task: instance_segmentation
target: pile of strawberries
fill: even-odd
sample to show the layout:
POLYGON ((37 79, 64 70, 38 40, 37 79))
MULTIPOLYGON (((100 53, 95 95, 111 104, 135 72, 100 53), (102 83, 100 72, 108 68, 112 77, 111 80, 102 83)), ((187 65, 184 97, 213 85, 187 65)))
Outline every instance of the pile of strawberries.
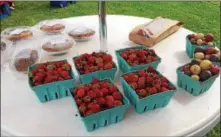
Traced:
POLYGON ((169 90, 173 90, 176 88, 172 86, 171 86, 168 81, 167 78, 160 76, 151 66, 146 69, 148 70, 139 70, 135 73, 130 73, 123 75, 124 80, 134 89, 139 97, 139 98, 143 98, 148 96, 154 94, 167 91, 169 90))
POLYGON ((35 68, 29 72, 29 78, 31 79, 33 86, 36 86, 53 82, 57 81, 61 81, 70 79, 72 78, 69 72, 70 69, 71 71, 71 65, 64 61, 60 61, 56 62, 49 62, 42 64, 37 64, 35 68))
POLYGON ((110 81, 106 80, 101 81, 93 78, 92 83, 84 85, 78 85, 72 92, 72 94, 74 98, 79 110, 81 115, 85 117, 94 113, 97 113, 104 110, 123 105, 123 97, 121 93, 120 93, 118 89, 115 85, 110 83, 110 81))
POLYGON ((151 50, 147 49, 127 49, 129 50, 125 50, 121 52, 120 56, 131 66, 139 65, 143 64, 147 64, 158 60, 157 56, 154 50, 150 49, 151 50))
POLYGON ((105 70, 112 69, 114 66, 115 68, 114 63, 111 55, 103 52, 93 52, 92 54, 88 54, 88 53, 83 54, 77 58, 74 59, 74 61, 76 68, 80 73, 81 74, 86 74, 97 71, 101 70, 105 70))

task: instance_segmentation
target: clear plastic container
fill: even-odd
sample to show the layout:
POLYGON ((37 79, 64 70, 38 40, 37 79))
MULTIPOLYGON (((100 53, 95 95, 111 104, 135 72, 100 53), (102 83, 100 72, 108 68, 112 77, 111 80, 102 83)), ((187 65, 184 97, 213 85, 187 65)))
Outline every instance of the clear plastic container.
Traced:
POLYGON ((44 32, 45 32, 45 33, 50 35, 51 34, 57 34, 62 32, 65 28, 65 24, 62 20, 58 19, 54 19, 50 20, 47 20, 43 21, 38 24, 40 30, 44 32))
POLYGON ((65 54, 70 51, 75 44, 76 44, 75 40, 74 40, 70 37, 62 35, 54 35, 56 36, 51 36, 45 39, 43 44, 42 45, 42 50, 48 54, 48 55, 52 55, 56 56, 65 54))
POLYGON ((22 48, 18 49, 13 53, 12 58, 10 62, 10 67, 11 71, 15 74, 13 75, 21 75, 18 73, 25 74, 28 72, 28 68, 31 64, 32 65, 36 63, 39 63, 40 57, 41 57, 40 52, 38 49, 32 48, 22 48))
POLYGON ((12 46, 12 43, 9 41, 5 39, 1 39, 0 45, 1 49, 1 66, 2 66, 6 63, 10 61, 12 53, 13 53, 14 49, 12 46))
POLYGON ((33 37, 34 33, 34 31, 31 27, 27 26, 20 26, 16 27, 8 28, 2 31, 1 34, 2 37, 10 41, 15 42, 28 39, 33 37))
POLYGON ((92 29, 82 26, 80 27, 81 26, 77 27, 68 32, 68 35, 75 39, 77 41, 86 41, 93 37, 95 35, 95 31, 92 29))

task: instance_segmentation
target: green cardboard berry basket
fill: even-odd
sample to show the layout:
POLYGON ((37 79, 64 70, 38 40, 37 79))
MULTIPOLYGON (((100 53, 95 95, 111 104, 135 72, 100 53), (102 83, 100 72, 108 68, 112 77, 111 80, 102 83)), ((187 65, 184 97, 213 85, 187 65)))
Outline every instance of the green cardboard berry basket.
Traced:
MULTIPOLYGON (((125 96, 129 99, 130 103, 134 106, 136 112, 141 114, 147 111, 150 111, 156 109, 156 108, 160 108, 164 107, 168 104, 171 99, 171 97, 175 94, 176 90, 176 86, 174 86, 169 80, 169 85, 175 87, 175 90, 167 90, 169 91, 154 94, 141 99, 139 99, 138 95, 137 95, 135 90, 126 82, 122 76, 121 77, 121 82, 125 96)), ((157 71, 157 70, 156 71, 160 76, 164 76, 157 71)), ((136 73, 138 71, 131 71, 136 73)), ((123 74, 124 75, 128 73, 123 74)))
MULTIPOLYGON (((207 91, 212 85, 216 79, 219 75, 220 74, 215 75, 212 77, 202 82, 192 79, 191 77, 187 75, 182 72, 182 68, 186 65, 184 65, 178 68, 177 69, 177 80, 178 78, 177 84, 178 86, 184 89, 188 92, 194 96, 197 96, 207 91)), ((190 63, 186 64, 187 65, 190 63)))
MULTIPOLYGON (((74 74, 72 70, 69 71, 69 72, 71 75, 72 79, 61 81, 52 82, 50 83, 37 86, 33 86, 31 82, 31 80, 29 77, 28 80, 30 88, 34 91, 40 102, 44 103, 49 101, 58 99, 69 96, 69 94, 68 89, 74 86, 75 78, 74 74)), ((29 72, 36 67, 36 64, 29 66, 28 72, 29 72)), ((63 61, 68 62, 65 60, 60 60, 63 61)))
MULTIPOLYGON (((129 106, 129 102, 127 98, 122 94, 123 96, 123 105, 121 106, 116 107, 109 109, 96 113, 90 115, 86 117, 81 116, 79 111, 75 100, 71 93, 71 91, 75 88, 70 88, 69 91, 70 96, 71 94, 72 101, 74 105, 74 107, 76 107, 81 118, 88 132, 93 131, 101 127, 103 127, 107 126, 111 124, 117 123, 123 120, 124 117, 126 113, 127 109, 129 106)), ((113 81, 110 79, 109 79, 111 84, 113 84, 113 81)))
POLYGON ((188 38, 188 36, 186 36, 186 52, 189 57, 192 58, 194 57, 194 52, 196 47, 207 48, 211 47, 215 47, 216 46, 216 42, 214 41, 213 43, 215 44, 212 46, 204 45, 200 45, 192 44, 188 38))
POLYGON ((115 53, 117 57, 118 65, 119 67, 121 72, 124 73, 132 71, 136 71, 137 70, 146 68, 150 66, 151 66, 156 69, 161 61, 161 58, 159 56, 155 56, 159 59, 158 60, 147 64, 143 64, 139 65, 131 66, 120 56, 120 53, 124 51, 124 50, 133 49, 148 49, 147 47, 141 46, 138 46, 130 48, 119 49, 121 50, 116 50, 115 53))
MULTIPOLYGON (((97 71, 87 74, 85 74, 81 75, 79 71, 76 69, 77 72, 80 78, 81 83, 83 84, 91 82, 92 79, 95 78, 102 80, 105 79, 109 79, 114 80, 115 76, 115 74, 117 70, 116 64, 114 62, 114 67, 111 69, 105 70, 101 70, 97 71)), ((74 63, 74 59, 79 57, 78 55, 77 57, 73 57, 73 61, 74 63)), ((75 66, 75 63, 74 64, 75 66)))

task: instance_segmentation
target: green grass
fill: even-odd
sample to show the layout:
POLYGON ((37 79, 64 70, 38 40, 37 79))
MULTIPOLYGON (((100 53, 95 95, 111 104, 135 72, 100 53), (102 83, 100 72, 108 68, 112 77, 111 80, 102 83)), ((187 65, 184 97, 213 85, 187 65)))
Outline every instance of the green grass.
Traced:
MULTIPOLYGON (((220 42, 220 2, 108 2, 107 6, 107 10, 108 14, 118 14, 138 16, 151 18, 155 18, 157 16, 167 16, 168 18, 180 20, 185 23, 184 27, 193 31, 206 33, 209 32, 213 33, 216 39, 220 42)), ((64 8, 52 8, 49 6, 49 2, 41 2, 16 2, 16 9, 12 12, 12 16, 8 18, 1 21, 1 28, 2 30, 8 27, 18 26, 23 25, 28 25, 30 26, 35 24, 42 20, 56 18, 63 18, 77 16, 88 15, 92 15, 97 14, 97 2, 79 2, 64 8)), ((213 130, 205 136, 212 137, 220 137, 220 122, 213 130)))

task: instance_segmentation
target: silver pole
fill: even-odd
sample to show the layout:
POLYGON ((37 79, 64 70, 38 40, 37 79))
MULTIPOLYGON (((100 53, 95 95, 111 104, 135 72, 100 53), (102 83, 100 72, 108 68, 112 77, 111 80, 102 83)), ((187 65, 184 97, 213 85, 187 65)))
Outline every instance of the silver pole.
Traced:
POLYGON ((99 19, 99 27, 100 43, 100 51, 105 52, 107 52, 108 51, 107 46, 107 33, 106 18, 106 12, 105 1, 101 0, 99 0, 98 3, 99 19))

